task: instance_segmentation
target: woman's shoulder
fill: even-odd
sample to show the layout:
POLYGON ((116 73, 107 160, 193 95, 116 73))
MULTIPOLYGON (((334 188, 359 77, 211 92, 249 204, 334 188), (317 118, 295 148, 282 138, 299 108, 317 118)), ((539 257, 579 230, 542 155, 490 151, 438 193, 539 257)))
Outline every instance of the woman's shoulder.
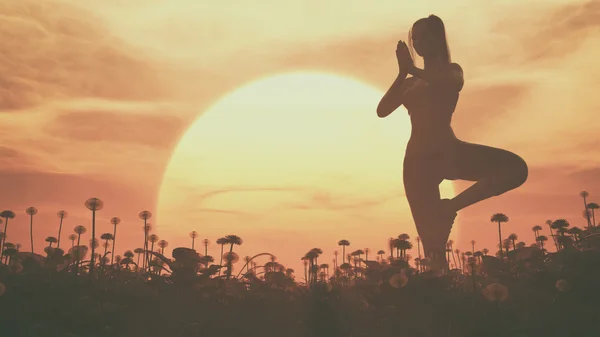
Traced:
POLYGON ((462 68, 458 63, 452 63, 448 66, 450 67, 452 81, 455 85, 455 87, 459 92, 461 91, 464 84, 464 76, 462 68))
POLYGON ((463 73, 463 70, 461 66, 457 63, 450 63, 448 67, 449 67, 449 69, 453 71, 458 72, 461 74, 463 73))

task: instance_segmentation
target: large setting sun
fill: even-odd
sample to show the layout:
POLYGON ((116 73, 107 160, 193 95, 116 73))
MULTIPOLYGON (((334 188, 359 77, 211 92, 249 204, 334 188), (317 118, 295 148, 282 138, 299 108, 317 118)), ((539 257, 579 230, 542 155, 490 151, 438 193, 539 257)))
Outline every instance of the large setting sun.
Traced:
MULTIPOLYGON (((291 249, 300 241, 307 247, 334 247, 339 239, 358 240, 366 247, 386 249, 386 238, 406 233, 414 237, 416 233, 403 192, 402 171, 403 154, 410 134, 410 121, 405 109, 401 108, 387 119, 377 119, 375 108, 383 92, 352 79, 320 73, 292 73, 274 76, 256 81, 226 95, 198 118, 181 139, 166 170, 160 191, 157 224, 160 234, 179 239, 176 245, 188 245, 186 232, 194 229, 211 240, 231 233, 240 236, 246 241, 237 251, 243 256, 265 251, 276 252, 284 263, 294 265, 305 252, 291 249)), ((452 195, 452 184, 446 182, 441 185, 442 194, 447 197, 452 195)))

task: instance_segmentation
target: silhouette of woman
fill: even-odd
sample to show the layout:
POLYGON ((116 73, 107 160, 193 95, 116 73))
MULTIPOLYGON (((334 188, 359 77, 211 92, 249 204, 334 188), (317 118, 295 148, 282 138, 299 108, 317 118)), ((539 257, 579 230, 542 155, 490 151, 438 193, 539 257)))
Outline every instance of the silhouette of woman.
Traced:
POLYGON ((409 34, 410 49, 403 40, 397 43, 396 55, 399 67, 399 74, 378 105, 376 114, 383 119, 404 103, 411 118, 412 130, 404 158, 403 173, 405 192, 417 230, 423 244, 425 256, 429 258, 434 269, 447 268, 445 255, 447 241, 458 211, 478 202, 504 193, 522 185, 528 177, 528 166, 522 158, 506 150, 461 141, 455 135, 451 127, 451 118, 454 111, 464 82, 462 68, 451 60, 443 21, 434 14, 415 22, 409 34), (440 199, 439 185, 444 179, 475 181, 473 185, 452 199, 440 199), (412 49, 425 60, 423 70, 414 66, 412 49))

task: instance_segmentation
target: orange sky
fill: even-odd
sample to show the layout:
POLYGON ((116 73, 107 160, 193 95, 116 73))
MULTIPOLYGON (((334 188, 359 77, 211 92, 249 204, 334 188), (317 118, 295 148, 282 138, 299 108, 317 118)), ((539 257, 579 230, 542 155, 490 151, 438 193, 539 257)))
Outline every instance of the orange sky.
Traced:
MULTIPOLYGON (((600 158, 597 147, 600 122, 596 115, 599 108, 600 68, 596 67, 600 54, 600 1, 503 1, 489 6, 473 0, 423 2, 408 8, 399 1, 383 1, 371 8, 363 1, 265 1, 251 5, 224 1, 217 5, 181 0, 162 2, 147 0, 118 1, 66 0, 57 1, 1 0, 0 40, 0 187, 0 208, 14 210, 18 217, 8 225, 8 242, 20 242, 28 250, 28 222, 24 211, 29 205, 39 208, 34 230, 37 250, 41 250, 45 236, 56 235, 58 209, 66 209, 71 215, 65 222, 64 240, 76 224, 90 225, 90 215, 82 204, 92 195, 105 201, 105 209, 99 213, 99 234, 110 230, 109 217, 120 216, 117 252, 139 246, 143 235, 137 214, 145 208, 156 214, 159 188, 172 151, 187 128, 208 108, 232 90, 268 76, 302 70, 344 76, 385 91, 395 75, 394 51, 397 40, 406 38, 407 29, 415 19, 435 12, 445 20, 454 60, 464 66, 466 83, 453 122, 457 135, 464 140, 506 148, 522 155, 530 165, 530 180, 518 190, 471 207, 460 214, 461 247, 474 238, 480 246, 494 247, 496 231, 489 221, 490 214, 504 211, 510 218, 504 233, 514 232, 529 242, 533 236, 530 227, 561 216, 582 227, 582 204, 577 192, 588 189, 594 201, 599 191, 600 158)), ((306 230, 286 227, 267 233, 259 245, 276 254, 282 262, 298 269, 298 257, 315 246, 306 230)), ((166 226, 171 247, 187 243, 187 232, 197 230, 203 238, 202 224, 156 224, 159 237, 166 226)), ((365 248, 361 241, 372 243, 369 227, 385 224, 371 223, 339 229, 339 237, 355 242, 352 249, 365 248)), ((386 219, 386 223, 408 223, 387 236, 400 235, 411 219, 386 219)), ((380 244, 368 244, 372 250, 385 249, 387 237, 381 237, 380 244)), ((328 263, 336 242, 322 247, 328 263)), ((249 240, 250 251, 239 250, 242 255, 258 253, 249 240)))

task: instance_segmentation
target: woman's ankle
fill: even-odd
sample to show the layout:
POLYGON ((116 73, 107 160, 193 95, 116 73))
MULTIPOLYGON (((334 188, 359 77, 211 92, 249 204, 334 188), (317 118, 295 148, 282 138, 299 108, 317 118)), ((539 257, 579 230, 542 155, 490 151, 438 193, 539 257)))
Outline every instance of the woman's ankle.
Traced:
POLYGON ((442 270, 447 268, 447 263, 446 259, 445 252, 439 251, 440 252, 437 251, 433 252, 429 252, 429 256, 428 257, 430 261, 429 267, 433 270, 442 270))

